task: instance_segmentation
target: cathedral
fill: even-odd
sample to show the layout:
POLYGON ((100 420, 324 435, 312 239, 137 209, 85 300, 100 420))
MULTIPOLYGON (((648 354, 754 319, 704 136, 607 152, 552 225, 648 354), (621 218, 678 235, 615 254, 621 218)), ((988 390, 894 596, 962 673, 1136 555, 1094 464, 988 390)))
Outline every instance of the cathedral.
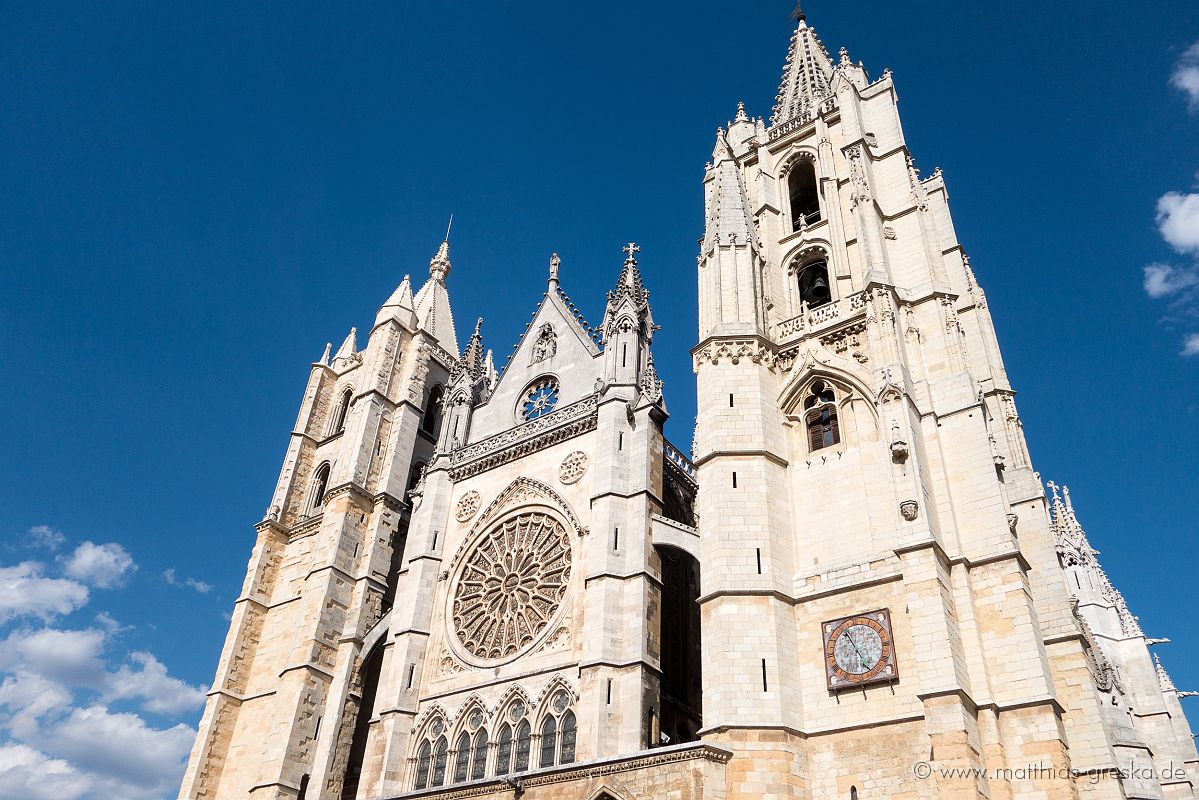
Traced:
POLYGON ((537 312, 505 365, 483 344, 482 319, 460 344, 446 280, 452 269, 449 241, 441 243, 418 290, 405 276, 360 342, 355 330, 313 364, 269 508, 261 521, 181 789, 179 800, 342 800, 403 797, 550 800, 929 800, 942 797, 1005 800, 1194 799, 1199 759, 1176 689, 1122 595, 1107 578, 1068 493, 1035 473, 985 295, 955 234, 942 173, 921 174, 904 140, 892 74, 873 77, 843 49, 833 58, 800 11, 769 121, 743 109, 719 131, 704 174, 705 220, 698 258, 699 332, 692 352, 699 408, 690 452, 662 435, 668 409, 652 355, 656 326, 635 243, 615 258, 603 318, 591 326, 565 292, 555 254, 537 312))

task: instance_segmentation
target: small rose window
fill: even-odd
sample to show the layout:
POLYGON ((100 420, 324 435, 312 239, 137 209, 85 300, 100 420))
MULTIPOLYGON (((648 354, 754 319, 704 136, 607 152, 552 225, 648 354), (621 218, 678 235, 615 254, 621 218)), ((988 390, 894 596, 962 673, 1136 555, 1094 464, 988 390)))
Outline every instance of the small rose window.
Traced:
POLYGON ((557 403, 559 395, 559 386, 557 380, 553 378, 544 378, 535 383, 526 391, 521 406, 521 415, 525 421, 537 419, 553 411, 557 403))

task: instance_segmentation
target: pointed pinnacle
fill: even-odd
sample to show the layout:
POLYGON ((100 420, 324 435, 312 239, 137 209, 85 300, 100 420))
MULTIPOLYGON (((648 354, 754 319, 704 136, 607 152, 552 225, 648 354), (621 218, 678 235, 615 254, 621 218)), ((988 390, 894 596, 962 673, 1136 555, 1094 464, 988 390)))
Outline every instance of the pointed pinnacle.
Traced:
POLYGON ((806 21, 806 15, 802 9, 802 0, 796 3, 796 7, 792 13, 791 17, 798 22, 802 22, 806 21))

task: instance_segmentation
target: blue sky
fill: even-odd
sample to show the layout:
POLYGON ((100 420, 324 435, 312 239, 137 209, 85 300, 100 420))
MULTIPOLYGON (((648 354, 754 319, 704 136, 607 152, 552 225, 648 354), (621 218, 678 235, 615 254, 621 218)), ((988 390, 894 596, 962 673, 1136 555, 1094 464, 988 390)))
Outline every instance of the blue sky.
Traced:
MULTIPOLYGON (((311 361, 355 324, 363 329, 405 272, 423 279, 451 211, 455 214, 450 287, 462 339, 478 314, 501 362, 537 305, 550 252, 561 253, 563 286, 594 322, 621 263, 623 242, 637 239, 660 333, 654 348, 673 415, 667 433, 687 448, 694 414, 695 257, 702 228, 702 173, 715 133, 743 99, 751 115, 769 115, 790 33, 789 3, 612 3, 173 4, 9 4, 0 62, 0 328, 4 338, 0 473, 0 796, 154 798, 173 796, 255 533, 273 486, 311 361)), ((1192 1, 966 4, 936 1, 854 8, 813 1, 808 16, 832 52, 842 44, 874 74, 894 70, 908 141, 923 172, 944 168, 958 231, 988 296, 1037 467, 1045 478, 1069 484, 1084 525, 1150 635, 1175 639, 1158 652, 1181 688, 1199 689, 1199 631, 1193 623, 1199 459, 1199 338, 1199 265, 1199 8, 1192 1)))

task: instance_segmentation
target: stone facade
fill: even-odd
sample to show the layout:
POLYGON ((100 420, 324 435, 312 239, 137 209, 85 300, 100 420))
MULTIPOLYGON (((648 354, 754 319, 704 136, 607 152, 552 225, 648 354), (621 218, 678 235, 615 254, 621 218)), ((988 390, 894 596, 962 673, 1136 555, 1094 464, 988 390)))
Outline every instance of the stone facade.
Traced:
POLYGON ((503 370, 483 346, 481 319, 461 353, 444 281, 452 266, 443 242, 417 295, 406 278, 379 311, 364 350, 351 335, 314 365, 273 498, 259 531, 180 795, 181 800, 392 798, 844 798, 1194 798, 1199 762, 1179 697, 1124 599, 1104 574, 1066 492, 1046 492, 1033 468, 983 292, 954 233, 943 175, 921 176, 903 138, 891 74, 874 80, 843 51, 835 63, 800 12, 771 123, 743 111, 719 133, 705 177, 706 225, 698 263, 700 339, 693 351, 699 409, 691 460, 662 436, 667 410, 650 348, 656 328, 632 243, 597 328, 590 327, 560 287, 560 259, 551 258, 546 294, 503 370))

